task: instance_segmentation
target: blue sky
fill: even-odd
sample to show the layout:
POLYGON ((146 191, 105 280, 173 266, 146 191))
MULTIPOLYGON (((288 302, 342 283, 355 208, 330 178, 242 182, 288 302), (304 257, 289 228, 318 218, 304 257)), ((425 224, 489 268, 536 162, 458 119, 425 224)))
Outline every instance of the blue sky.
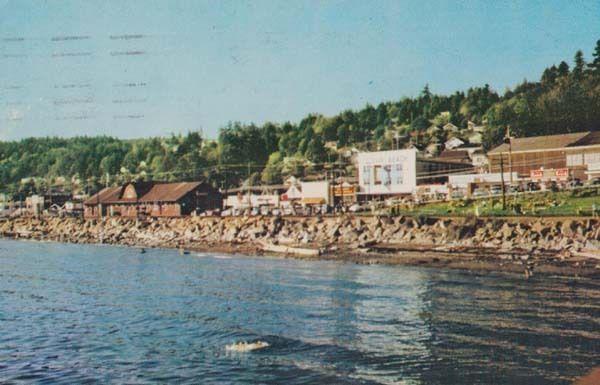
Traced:
POLYGON ((111 135, 126 138, 168 134, 200 129, 209 137, 216 137, 219 128, 230 121, 262 123, 266 121, 297 121, 312 111, 329 115, 347 109, 416 95, 427 82, 433 92, 448 93, 487 83, 500 92, 526 78, 537 79, 545 67, 563 60, 571 62, 575 51, 582 48, 587 59, 600 35, 600 1, 525 1, 503 2, 481 1, 296 1, 104 0, 0 0, 0 140, 35 136, 111 135))

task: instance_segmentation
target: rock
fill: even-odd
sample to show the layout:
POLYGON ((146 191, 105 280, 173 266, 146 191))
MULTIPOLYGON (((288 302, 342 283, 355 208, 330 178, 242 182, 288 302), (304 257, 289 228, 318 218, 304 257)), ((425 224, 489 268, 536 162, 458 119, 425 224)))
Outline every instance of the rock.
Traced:
POLYGON ((562 224, 560 228, 561 233, 565 236, 570 237, 574 235, 575 233, 576 225, 574 221, 570 219, 566 219, 562 224))
POLYGON ((502 238, 506 240, 514 237, 515 233, 514 229, 507 223, 504 223, 499 232, 501 234, 502 238))

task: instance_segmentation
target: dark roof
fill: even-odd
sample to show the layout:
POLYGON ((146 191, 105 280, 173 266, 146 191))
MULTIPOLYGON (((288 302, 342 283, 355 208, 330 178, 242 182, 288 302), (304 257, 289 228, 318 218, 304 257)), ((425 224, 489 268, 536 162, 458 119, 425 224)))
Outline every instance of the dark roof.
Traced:
POLYGON ((569 145, 568 147, 582 146, 599 145, 600 145, 600 131, 593 131, 576 142, 569 145))
POLYGON ((446 150, 448 149, 444 150, 440 153, 438 158, 445 160, 449 160, 464 161, 462 160, 470 161, 470 159, 469 154, 467 150, 446 150))
POLYGON ((99 203, 103 203, 107 201, 112 200, 118 199, 121 194, 122 186, 112 187, 105 188, 101 190, 84 201, 84 204, 89 205, 93 205, 99 203))
POLYGON ((121 186, 105 188, 85 201, 84 204, 89 205, 93 205, 99 203, 122 203, 145 202, 176 202, 187 194, 201 185, 201 182, 185 182, 171 183, 149 182, 134 182, 133 185, 136 191, 138 199, 127 198, 123 198, 123 194, 125 189, 129 184, 121 186))
POLYGON ((201 185, 201 182, 181 182, 179 183, 166 183, 156 184, 149 190, 147 194, 144 195, 138 200, 144 202, 154 202, 158 201, 167 202, 174 202, 180 199, 201 185))
POLYGON ((446 159, 437 157, 433 157, 429 158, 418 157, 416 162, 433 163, 441 163, 448 164, 459 165, 463 166, 467 168, 471 168, 472 166, 470 162, 469 163, 452 159, 446 159))
MULTIPOLYGON (((513 138, 511 142, 511 152, 532 151, 540 151, 567 147, 572 146, 581 141, 588 136, 591 132, 580 132, 578 133, 574 133, 555 135, 520 138, 513 138)), ((509 144, 505 143, 489 151, 489 154, 501 153, 509 151, 509 144)))

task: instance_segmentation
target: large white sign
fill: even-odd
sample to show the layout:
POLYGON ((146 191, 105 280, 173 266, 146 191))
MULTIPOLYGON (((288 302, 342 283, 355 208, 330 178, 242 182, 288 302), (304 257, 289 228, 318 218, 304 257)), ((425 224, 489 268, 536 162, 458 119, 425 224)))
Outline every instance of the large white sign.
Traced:
POLYGON ((359 185, 361 194, 375 195, 384 194, 411 194, 415 191, 416 185, 416 161, 417 151, 413 149, 385 151, 363 153, 359 153, 357 157, 358 163, 359 185))

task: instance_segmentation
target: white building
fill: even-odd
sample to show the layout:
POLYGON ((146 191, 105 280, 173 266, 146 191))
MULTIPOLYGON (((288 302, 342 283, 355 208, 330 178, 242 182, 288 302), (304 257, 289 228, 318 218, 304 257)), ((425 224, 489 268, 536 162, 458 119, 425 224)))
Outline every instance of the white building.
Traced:
POLYGON ((223 204, 224 208, 231 208, 241 210, 250 208, 271 207, 279 207, 281 202, 280 194, 286 191, 286 186, 282 185, 272 185, 270 186, 255 186, 230 189, 223 193, 224 197, 223 204))
POLYGON ((483 150, 478 150, 480 151, 474 151, 474 152, 470 154, 473 166, 480 170, 485 168, 486 170, 488 165, 488 160, 487 156, 483 150))
POLYGON ((301 202, 303 204, 310 205, 325 204, 329 205, 333 203, 331 197, 330 185, 328 181, 314 181, 312 182, 301 182, 301 193, 302 197, 301 202))
POLYGON ((359 194, 364 196, 375 195, 401 195, 414 194, 418 185, 442 184, 448 182, 448 175, 452 173, 467 172, 472 171, 472 165, 439 158, 422 158, 418 156, 418 151, 414 149, 398 150, 360 153, 357 158, 359 181, 359 194))
MULTIPOLYGON (((467 188, 470 183, 501 183, 502 179, 501 173, 481 173, 479 174, 453 175, 449 175, 449 180, 448 184, 455 188, 467 188)), ((505 172, 503 176, 505 184, 509 183, 511 179, 509 172, 505 172)), ((518 181, 519 179, 517 172, 513 172, 513 181, 518 181)))
POLYGON ((412 194, 415 190, 417 183, 416 168, 417 170, 417 150, 413 149, 405 149, 403 150, 381 151, 377 152, 359 153, 357 159, 358 164, 359 182, 360 193, 368 195, 399 194, 412 194))

